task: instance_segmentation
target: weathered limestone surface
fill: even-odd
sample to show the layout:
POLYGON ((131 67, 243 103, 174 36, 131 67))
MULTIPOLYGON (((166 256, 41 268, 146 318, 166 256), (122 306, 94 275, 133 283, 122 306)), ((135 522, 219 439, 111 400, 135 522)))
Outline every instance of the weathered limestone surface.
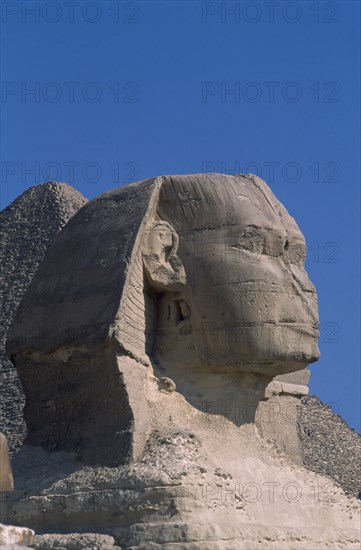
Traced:
MULTIPOLYGON (((148 443, 145 458, 136 463, 113 468, 83 466, 69 453, 51 453, 25 445, 14 458, 14 469, 19 489, 17 494, 5 501, 7 522, 23 522, 35 529, 41 542, 41 533, 106 533, 114 538, 116 545, 122 548, 181 548, 239 550, 253 548, 296 549, 359 548, 359 501, 346 497, 342 490, 326 478, 296 466, 281 452, 260 438, 253 426, 243 426, 241 430, 226 419, 209 415, 193 415, 191 429, 182 432, 174 430, 176 425, 191 418, 179 418, 186 411, 181 408, 166 432, 151 437, 148 443)), ((159 403, 160 414, 166 404, 166 393, 163 403, 159 403)), ((163 420, 166 425, 167 418, 165 414, 163 420)))
POLYGON ((27 442, 12 462, 19 490, 6 498, 3 510, 4 521, 29 525, 40 535, 59 532, 109 535, 121 548, 146 549, 157 548, 206 550, 359 548, 359 503, 327 478, 304 469, 297 434, 296 407, 304 390, 308 364, 319 359, 317 294, 304 269, 305 241, 296 223, 258 176, 197 175, 160 177, 110 191, 85 205, 71 220, 51 245, 19 308, 8 339, 7 349, 20 375, 26 396, 27 442), (60 251, 68 248, 74 242, 74 256, 64 258, 60 251), (42 329, 36 338, 29 329, 34 320, 42 329))
MULTIPOLYGON (((55 236, 81 206, 87 201, 80 193, 67 184, 52 182, 32 187, 25 192, 0 213, 0 363, 1 402, 0 417, 0 426, 7 438, 11 452, 19 449, 26 434, 26 427, 23 417, 24 395, 17 372, 5 353, 5 341, 7 333, 19 303, 45 254, 47 248, 55 236)), ((30 330, 36 334, 37 326, 33 324, 30 330)))
POLYGON ((28 548, 28 545, 32 545, 35 544, 34 533, 31 529, 9 525, 4 525, 0 524, 0 548, 3 550, 8 550, 6 549, 14 550, 28 548))
MULTIPOLYGON (((25 545, 34 543, 34 531, 26 528, 10 525, 4 525, 0 523, 0 546, 1 550, 29 548, 25 545)), ((9 454, 7 442, 4 435, 0 433, 0 507, 3 503, 2 500, 5 492, 6 493, 14 491, 13 477, 9 454)))
POLYGON ((8 491, 13 491, 14 487, 13 475, 10 461, 9 452, 7 441, 4 435, 0 433, 0 493, 8 491))
POLYGON ((72 534, 56 534, 35 536, 35 546, 37 550, 51 550, 56 549, 75 550, 100 548, 103 550, 121 550, 120 546, 116 546, 114 538, 108 535, 103 535, 96 533, 74 533, 72 534))

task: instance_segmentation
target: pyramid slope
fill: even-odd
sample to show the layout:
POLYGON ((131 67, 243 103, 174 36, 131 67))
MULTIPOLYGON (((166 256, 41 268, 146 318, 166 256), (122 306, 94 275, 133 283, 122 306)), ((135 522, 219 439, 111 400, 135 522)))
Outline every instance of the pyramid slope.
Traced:
POLYGON ((5 354, 5 341, 8 330, 17 308, 49 245, 62 228, 87 201, 83 195, 67 184, 58 182, 48 182, 43 184, 31 187, 15 200, 0 213, 0 326, 0 363, 1 397, 0 422, 1 429, 7 437, 11 451, 18 449, 24 438, 26 429, 22 413, 24 402, 24 397, 20 381, 15 369, 5 354))
POLYGON ((342 487, 346 494, 356 497, 361 498, 361 436, 347 425, 345 421, 315 396, 306 396, 301 399, 298 414, 298 423, 303 461, 305 467, 315 472, 329 477, 335 482, 342 487))

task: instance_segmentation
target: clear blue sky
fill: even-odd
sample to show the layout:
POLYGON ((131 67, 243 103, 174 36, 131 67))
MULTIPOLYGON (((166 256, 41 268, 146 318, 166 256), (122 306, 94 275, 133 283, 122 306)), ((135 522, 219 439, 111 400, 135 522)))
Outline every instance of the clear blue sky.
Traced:
POLYGON ((359 305, 359 194, 360 112, 359 108, 360 34, 359 1, 313 2, 150 2, 82 2, 72 2, 2 2, 2 91, 1 204, 2 208, 31 185, 52 179, 68 182, 90 199, 105 190, 132 181, 161 174, 212 171, 256 172, 263 177, 298 222, 308 241, 308 271, 319 293, 322 359, 312 367, 311 390, 343 416, 351 426, 360 430, 359 305))

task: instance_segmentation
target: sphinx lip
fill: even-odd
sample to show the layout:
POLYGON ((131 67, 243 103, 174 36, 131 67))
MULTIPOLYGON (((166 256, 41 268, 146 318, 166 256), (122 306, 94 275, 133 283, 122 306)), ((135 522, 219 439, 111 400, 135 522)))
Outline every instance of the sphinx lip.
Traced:
POLYGON ((272 322, 268 322, 258 323, 257 327, 258 326, 277 327, 282 327, 280 328, 286 327, 292 329, 297 329, 303 332, 311 335, 317 338, 319 338, 320 333, 318 329, 318 324, 301 323, 289 321, 285 322, 279 321, 272 322))
POLYGON ((295 328, 306 329, 318 332, 318 324, 307 323, 303 323, 295 321, 278 321, 268 320, 270 321, 258 322, 242 322, 237 324, 238 327, 252 328, 256 328, 261 326, 272 327, 286 327, 295 328))
POLYGON ((262 322, 254 323, 244 323, 245 325, 248 324, 268 325, 281 326, 289 326, 306 327, 314 329, 318 329, 318 324, 314 323, 307 323, 295 321, 288 321, 290 320, 284 321, 276 321, 271 320, 262 322))
POLYGON ((318 330, 318 323, 305 323, 294 321, 278 321, 280 322, 276 322, 276 324, 283 325, 292 326, 307 327, 309 328, 318 330))

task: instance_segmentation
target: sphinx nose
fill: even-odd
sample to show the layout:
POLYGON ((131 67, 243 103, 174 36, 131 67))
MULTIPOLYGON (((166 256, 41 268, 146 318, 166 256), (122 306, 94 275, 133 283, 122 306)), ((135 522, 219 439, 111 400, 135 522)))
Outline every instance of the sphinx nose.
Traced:
POLYGON ((314 286, 310 280, 306 272, 303 268, 297 266, 291 265, 290 268, 294 281, 295 281, 302 291, 311 293, 316 294, 316 290, 314 286))
POLYGON ((310 280, 305 270, 297 266, 291 266, 292 281, 292 285, 299 297, 302 301, 307 312, 312 322, 317 326, 319 322, 318 303, 316 290, 314 286, 310 280))

